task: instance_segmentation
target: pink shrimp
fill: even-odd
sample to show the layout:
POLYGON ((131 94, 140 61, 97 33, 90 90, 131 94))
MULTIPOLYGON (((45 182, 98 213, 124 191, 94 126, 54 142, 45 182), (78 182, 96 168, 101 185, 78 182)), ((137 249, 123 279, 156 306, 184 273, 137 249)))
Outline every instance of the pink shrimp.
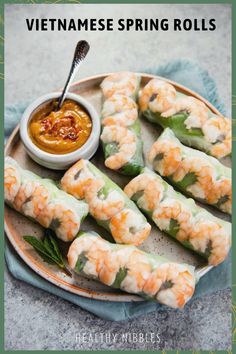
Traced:
POLYGON ((145 284, 143 291, 148 294, 156 297, 157 300, 163 304, 170 306, 174 308, 182 308, 186 303, 192 296, 194 292, 195 286, 195 278, 193 273, 189 269, 186 265, 182 264, 172 263, 165 263, 159 265, 152 273, 145 284))
POLYGON ((231 120, 227 118, 220 116, 215 115, 207 120, 203 126, 202 129, 205 137, 212 145, 210 152, 212 156, 214 156, 219 159, 226 156, 230 154, 232 149, 232 133, 231 120))
POLYGON ((79 199, 84 199, 85 192, 89 187, 92 182, 96 179, 95 177, 89 169, 87 165, 87 161, 85 160, 80 160, 70 168, 69 169, 65 174, 62 179, 61 182, 62 189, 66 192, 71 194, 75 197, 79 199))
POLYGON ((110 224, 111 233, 113 237, 117 243, 122 243, 126 244, 139 245, 147 238, 151 230, 151 226, 147 223, 145 219, 141 214, 137 213, 131 209, 126 208, 115 214, 111 219, 110 224))
POLYGON ((153 211, 159 204, 162 199, 163 195, 164 188, 161 182, 160 182, 154 177, 144 173, 139 175, 133 179, 128 183, 124 189, 124 191, 130 199, 138 193, 143 193, 139 197, 137 201, 138 205, 143 209, 149 211, 153 211))
POLYGON ((231 237, 227 231, 225 231, 223 227, 219 224, 217 222, 205 220, 201 220, 194 225, 192 233, 189 242, 193 245, 194 249, 200 252, 204 253, 209 252, 208 263, 211 265, 215 266, 223 262, 228 254, 231 244, 231 237))
POLYGON ((119 72, 112 74, 105 78, 101 84, 101 88, 104 96, 105 98, 109 98, 115 94, 122 94, 130 97, 135 96, 136 92, 137 92, 139 83, 139 79, 135 73, 129 72, 119 72))
POLYGON ((131 160, 136 151, 137 147, 137 140, 135 134, 127 128, 119 126, 106 126, 103 130, 101 136, 101 140, 105 143, 117 143, 119 151, 105 160, 105 165, 111 169, 116 170, 121 168, 127 163, 131 160))
POLYGON ((136 104, 133 99, 127 96, 121 95, 113 95, 105 101, 103 106, 102 113, 102 123, 104 126, 109 125, 117 125, 125 127, 134 124, 134 123, 138 117, 138 109, 136 104))
POLYGON ((20 174, 18 170, 15 166, 7 165, 7 163, 4 169, 4 196, 5 200, 11 203, 13 203, 16 196, 20 188, 21 184, 21 178, 20 174))
POLYGON ((146 111, 148 109, 155 113, 156 112, 160 113, 164 112, 170 108, 171 108, 175 101, 176 97, 176 91, 173 85, 159 79, 151 79, 141 92, 139 99, 139 106, 142 112, 146 111))
POLYGON ((160 140, 162 141, 157 140, 152 146, 149 152, 148 157, 149 161, 153 164, 155 169, 162 175, 165 176, 169 176, 173 174, 178 168, 180 166, 181 160, 181 148, 174 142, 172 142, 168 140, 160 140))
POLYGON ((123 208, 125 202, 123 197, 119 192, 115 190, 109 191, 108 195, 106 196, 99 194, 105 183, 102 179, 98 179, 92 182, 90 186, 85 193, 85 199, 89 206, 89 210, 92 215, 96 218, 100 220, 108 220, 123 208))
POLYGON ((187 129, 196 128, 202 128, 203 124, 207 121, 209 112, 207 106, 201 101, 193 97, 189 96, 185 96, 180 98, 176 100, 172 107, 162 113, 163 118, 164 117, 169 117, 182 112, 187 112, 188 116, 184 123, 185 124, 187 129))

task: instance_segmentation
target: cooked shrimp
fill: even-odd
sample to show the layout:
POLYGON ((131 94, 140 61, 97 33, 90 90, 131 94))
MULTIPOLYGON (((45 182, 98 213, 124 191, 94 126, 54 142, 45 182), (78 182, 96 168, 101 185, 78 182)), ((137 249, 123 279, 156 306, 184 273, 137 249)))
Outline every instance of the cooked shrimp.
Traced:
POLYGON ((124 191, 130 199, 138 193, 138 198, 137 202, 140 208, 149 211, 153 211, 159 204, 163 197, 163 193, 164 189, 163 185, 154 177, 144 173, 139 175, 133 179, 128 183, 124 189, 124 191))
POLYGON ((75 267, 80 256, 82 256, 82 267, 81 271, 85 274, 91 278, 97 279, 99 271, 102 266, 103 261, 104 253, 97 244, 98 242, 98 238, 94 236, 94 235, 90 233, 86 233, 86 237, 80 236, 73 241, 67 256, 69 264, 73 269, 75 267))
POLYGON ((140 95, 139 100, 139 104, 141 111, 145 112, 148 108, 153 112, 161 113, 171 108, 175 101, 176 97, 176 91, 173 85, 172 85, 167 82, 157 79, 151 79, 148 83, 143 89, 140 95))
POLYGON ((142 251, 140 251, 136 249, 134 249, 132 253, 131 253, 127 263, 126 263, 125 267, 127 270, 127 274, 125 278, 122 282, 121 285, 121 289, 132 293, 139 293, 143 292, 143 289, 145 284, 151 275, 152 268, 149 260, 142 251))
POLYGON ((133 248, 131 247, 124 248, 118 249, 116 246, 116 249, 110 251, 107 257, 104 258, 104 260, 103 264, 99 273, 99 278, 104 284, 108 285, 113 286, 113 285, 120 270, 127 271, 127 264, 130 256, 133 252, 133 248))
POLYGON ((19 172, 17 168, 14 166, 6 164, 5 168, 4 169, 4 197, 9 203, 13 203, 16 196, 20 188, 21 184, 21 177, 19 172))
POLYGON ((161 203, 159 207, 155 209, 152 217, 157 226, 162 230, 168 231, 170 228, 170 224, 171 220, 176 220, 178 227, 176 234, 176 238, 180 241, 184 241, 188 239, 192 229, 192 225, 191 218, 192 220, 192 215, 188 208, 184 206, 184 204, 174 199, 168 198, 161 203))
POLYGON ((97 237, 86 254, 86 258, 88 259, 82 271, 86 274, 94 276, 100 279, 103 283, 107 285, 111 285, 115 279, 116 275, 117 268, 113 261, 112 265, 111 253, 111 249, 108 244, 101 239, 97 237))
POLYGON ((161 175, 165 176, 169 176, 173 174, 178 168, 181 162, 181 148, 176 143, 169 140, 160 140, 162 141, 157 140, 152 146, 149 152, 148 157, 150 163, 153 163, 154 167, 161 175))
POLYGON ((142 216, 131 209, 126 208, 121 211, 112 217, 110 223, 110 227, 112 235, 117 243, 123 243, 127 244, 140 245, 148 236, 150 232, 151 227, 142 216))
POLYGON ((102 282, 107 285, 111 285, 115 281, 116 275, 119 270, 119 263, 115 257, 113 257, 117 254, 112 252, 110 245, 99 237, 99 238, 90 233, 86 233, 86 237, 80 237, 75 240, 72 244, 69 250, 68 255, 68 260, 70 267, 74 268, 80 255, 83 254, 87 260, 83 268, 83 272, 89 276, 96 277, 102 282))
POLYGON ((32 197, 36 188, 38 185, 39 184, 34 181, 26 181, 22 183, 15 197, 13 204, 14 208, 18 211, 22 211, 22 207, 24 203, 29 201, 32 197))
POLYGON ((103 260, 102 265, 99 272, 99 278, 101 282, 109 286, 111 286, 114 282, 116 278, 118 271, 119 273, 120 266, 119 262, 117 260, 116 253, 110 251, 107 255, 103 257, 103 260))
POLYGON ((85 253, 89 251, 89 250, 97 239, 97 236, 94 235, 90 233, 87 233, 88 237, 79 237, 74 240, 71 244, 68 251, 67 257, 69 266, 73 269, 75 268, 78 258, 81 253, 85 253))
POLYGON ((212 155, 219 159, 226 156, 230 154, 232 149, 232 132, 231 123, 230 119, 220 116, 215 115, 206 121, 202 128, 206 140, 213 144, 213 145, 210 151, 211 155, 212 155))
POLYGON ((104 103, 102 111, 102 123, 104 126, 109 125, 117 125, 126 127, 131 125, 135 122, 138 117, 138 111, 136 103, 130 97, 122 95, 114 95, 107 99, 104 103))
POLYGON ((49 201, 49 193, 47 189, 43 186, 39 184, 37 185, 36 185, 32 195, 27 198, 22 206, 22 210, 25 215, 37 219, 42 211, 46 208, 49 201))
POLYGON ((139 80, 135 73, 129 72, 119 72, 112 74, 105 78, 101 84, 101 88, 104 96, 105 98, 109 98, 115 94, 122 94, 130 97, 135 96, 139 84, 139 80))
POLYGON ((63 205, 60 203, 57 204, 56 202, 54 203, 50 203, 46 209, 48 214, 48 219, 50 223, 47 227, 48 227, 54 230, 58 238, 62 239, 64 241, 72 241, 75 237, 79 231, 80 227, 80 219, 76 212, 73 209, 63 205))
POLYGON ((220 225, 216 222, 206 220, 202 220, 195 224, 189 241, 193 245, 194 249, 200 252, 205 253, 209 253, 208 262, 211 265, 215 266, 219 264, 224 261, 227 256, 231 245, 231 238, 228 232, 220 225))
POLYGON ((208 203, 213 204, 218 204, 220 209, 225 212, 231 214, 232 212, 232 182, 230 178, 222 178, 219 180, 215 181, 213 190, 212 191, 208 191, 208 193, 206 196, 208 203))
POLYGON ((75 197, 79 199, 83 199, 84 197, 85 190, 87 190, 91 182, 95 180, 96 179, 92 173, 89 169, 87 165, 87 161, 85 160, 80 160, 75 164, 66 172, 61 181, 61 185, 63 190, 68 193, 72 194, 75 197))
POLYGON ((89 206, 89 210, 92 215, 96 218, 100 220, 108 220, 115 214, 120 211, 123 207, 125 202, 122 196, 118 191, 114 190, 108 192, 107 196, 100 192, 104 185, 106 183, 101 179, 97 179, 92 182, 89 189, 85 193, 85 199, 89 206))
POLYGON ((163 304, 170 306, 174 308, 182 308, 186 303, 192 296, 194 292, 195 286, 195 279, 194 274, 186 265, 174 263, 165 263, 159 265, 152 273, 148 279, 143 289, 145 293, 156 297, 157 300, 163 304))
POLYGON ((90 246, 89 248, 83 248, 83 252, 86 252, 86 256, 90 263, 88 267, 85 263, 85 266, 83 270, 87 275, 91 274, 91 270, 93 276, 97 275, 97 276, 101 282, 109 286, 113 284, 120 269, 124 265, 128 255, 130 254, 131 250, 125 250, 125 252, 116 251, 116 250, 112 251, 112 248, 109 243, 100 238, 97 237, 90 246))
POLYGON ((181 98, 177 99, 170 109, 167 110, 162 113, 163 118, 164 117, 169 117, 174 115, 178 113, 187 112, 188 116, 184 123, 187 129, 196 128, 202 128, 203 124, 207 121, 208 117, 208 110, 205 104, 199 100, 195 98, 190 96, 188 96, 181 98))
POLYGON ((131 160, 136 151, 137 145, 137 140, 135 134, 131 131, 124 127, 116 126, 106 126, 103 130, 101 136, 101 140, 105 143, 117 143, 119 151, 105 160, 105 165, 109 168, 115 170, 119 169, 125 165, 125 164, 131 160))
POLYGON ((187 157, 182 160, 180 165, 176 172, 174 173, 173 178, 175 182, 179 182, 183 180, 183 179, 188 173, 192 173, 196 177, 196 181, 185 189, 195 197, 201 199, 206 199, 207 196, 212 193, 213 187, 214 187, 215 175, 214 169, 211 164, 204 160, 198 157, 187 157))

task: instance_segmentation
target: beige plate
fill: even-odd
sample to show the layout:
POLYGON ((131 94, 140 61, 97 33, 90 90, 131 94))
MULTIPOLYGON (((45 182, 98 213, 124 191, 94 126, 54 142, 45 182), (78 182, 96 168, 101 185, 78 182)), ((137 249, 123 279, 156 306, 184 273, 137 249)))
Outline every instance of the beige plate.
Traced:
MULTIPOLYGON (((46 264, 30 246, 22 239, 22 235, 35 235, 42 237, 42 228, 8 207, 5 207, 5 231, 11 243, 19 255, 33 270, 41 276, 59 287, 71 292, 85 297, 108 301, 143 301, 139 296, 131 295, 112 289, 95 281, 89 280, 74 274, 72 278, 63 273, 55 266, 46 264)), ((152 224, 152 232, 141 248, 149 252, 164 255, 174 261, 185 262, 192 264, 198 267, 204 265, 203 260, 184 248, 169 237, 162 233, 152 224)), ((60 179, 62 172, 54 171, 44 168, 31 160, 27 155, 19 136, 19 128, 18 125, 11 135, 6 146, 5 154, 11 156, 17 160, 22 167, 30 170, 43 177, 50 177, 56 179, 60 179)), ((100 113, 101 105, 101 94, 99 85, 107 74, 90 77, 76 83, 71 87, 71 91, 79 94, 89 100, 100 113)), ((151 124, 145 120, 142 120, 142 133, 144 144, 144 155, 158 136, 160 131, 156 125, 151 124)), ((95 156, 93 157, 92 162, 122 187, 129 181, 128 177, 121 176, 105 168, 103 161, 103 156, 100 147, 95 156)), ((96 231, 105 238, 111 237, 88 216, 82 226, 83 229, 96 231)), ((220 114, 209 102, 190 90, 174 82, 168 81, 172 83, 178 91, 194 96, 204 101, 209 108, 216 114, 220 114)), ((142 86, 155 76, 142 74, 142 86)), ((65 254, 69 244, 61 244, 65 254)), ((214 214, 224 217, 220 212, 214 211, 214 214)))

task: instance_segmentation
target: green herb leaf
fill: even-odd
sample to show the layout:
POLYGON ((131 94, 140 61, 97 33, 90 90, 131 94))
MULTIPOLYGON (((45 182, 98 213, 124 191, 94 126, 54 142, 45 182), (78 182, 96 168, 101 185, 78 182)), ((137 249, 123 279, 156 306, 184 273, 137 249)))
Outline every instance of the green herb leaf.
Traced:
POLYGON ((37 251, 37 252, 44 261, 50 264, 55 264, 54 260, 53 260, 49 257, 39 251, 37 251))
POLYGON ((104 145, 105 158, 107 158, 117 153, 118 151, 118 145, 115 143, 109 143, 104 145))
POLYGON ((54 232, 52 230, 48 229, 45 230, 44 244, 47 245, 48 248, 50 253, 63 265, 64 263, 62 256, 57 243, 54 232))
POLYGON ((54 256, 54 254, 51 249, 51 243, 48 236, 45 236, 43 240, 43 243, 45 247, 47 250, 47 252, 53 256, 54 256))
POLYGON ((169 125, 170 123, 169 127, 172 128, 175 133, 176 137, 185 135, 190 136, 197 136, 202 137, 203 135, 203 133, 201 129, 199 128, 195 128, 187 129, 187 128, 184 122, 188 117, 190 115, 185 112, 181 112, 183 113, 177 113, 177 114, 170 117, 169 120, 170 120, 169 125))
POLYGON ((40 240, 33 236, 23 236, 23 239, 31 245, 37 251, 45 255, 46 256, 51 258, 51 256, 44 244, 43 241, 40 240))
POLYGON ((127 269, 125 268, 120 268, 117 274, 114 283, 113 281, 112 287, 116 288, 120 288, 121 282, 123 281, 127 274, 127 269))
POLYGON ((168 231, 171 236, 176 237, 176 233, 177 234, 179 230, 179 226, 178 222, 174 219, 171 219, 170 222, 169 229, 168 231))
POLYGON ((226 196, 221 197, 216 204, 216 206, 220 207, 220 205, 225 203, 229 200, 229 196, 228 195, 224 195, 226 196))
POLYGON ((82 271, 85 265, 88 260, 88 259, 83 251, 79 256, 76 263, 75 269, 78 273, 82 271))
POLYGON ((138 200, 142 197, 144 193, 142 189, 141 191, 139 191, 133 194, 132 198, 131 199, 136 202, 138 202, 138 200))
POLYGON ((180 182, 178 182, 179 189, 180 188, 184 190, 189 186, 192 185, 197 182, 197 178, 195 174, 196 173, 191 172, 187 174, 186 175, 180 182))
POLYGON ((47 234, 45 231, 45 236, 43 240, 43 241, 33 236, 23 236, 23 239, 27 242, 33 247, 43 260, 50 264, 57 264, 64 272, 70 276, 72 276, 70 272, 67 268, 63 259, 56 241, 51 234, 47 232, 47 234))

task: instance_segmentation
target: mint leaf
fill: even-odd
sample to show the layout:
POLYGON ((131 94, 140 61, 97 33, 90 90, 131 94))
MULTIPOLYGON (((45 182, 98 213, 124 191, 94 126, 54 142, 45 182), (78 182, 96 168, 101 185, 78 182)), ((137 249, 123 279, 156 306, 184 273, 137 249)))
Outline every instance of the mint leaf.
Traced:
POLYGON ((23 239, 31 245, 37 251, 43 254, 48 257, 52 258, 51 254, 50 254, 42 241, 33 236, 23 236, 23 239))
POLYGON ((64 262, 62 256, 57 243, 54 235, 55 235, 53 231, 49 229, 46 229, 44 234, 45 234, 44 240, 44 244, 47 248, 49 252, 54 258, 58 260, 58 262, 62 264, 63 266, 64 262))
POLYGON ((88 259, 85 254, 85 252, 82 252, 79 256, 76 263, 75 269, 78 273, 82 271, 85 265, 88 260, 88 259))
POLYGON ((64 264, 64 262, 61 254, 57 243, 55 239, 51 236, 49 236, 50 241, 56 256, 57 256, 58 260, 63 264, 64 264))
POLYGON ((180 186, 178 187, 184 190, 189 186, 195 184, 197 182, 197 178, 195 174, 196 173, 191 172, 189 173, 187 173, 185 177, 176 185, 180 186))
POLYGON ((43 241, 33 236, 27 236, 29 235, 23 236, 24 240, 31 245, 40 256, 43 260, 50 264, 57 264, 67 275, 72 276, 71 272, 68 270, 63 259, 56 241, 51 235, 47 233, 43 240, 43 241))
POLYGON ((173 237, 177 237, 176 236, 179 230, 179 226, 178 222, 174 219, 173 218, 170 220, 169 231, 168 230, 169 234, 173 237))
POLYGON ((55 264, 54 260, 53 260, 49 257, 39 251, 37 251, 37 252, 44 261, 50 264, 55 264))
POLYGON ((127 274, 127 269, 125 268, 120 268, 117 274, 116 273, 116 277, 114 283, 113 282, 112 287, 116 288, 120 288, 121 282, 123 281, 127 274))

